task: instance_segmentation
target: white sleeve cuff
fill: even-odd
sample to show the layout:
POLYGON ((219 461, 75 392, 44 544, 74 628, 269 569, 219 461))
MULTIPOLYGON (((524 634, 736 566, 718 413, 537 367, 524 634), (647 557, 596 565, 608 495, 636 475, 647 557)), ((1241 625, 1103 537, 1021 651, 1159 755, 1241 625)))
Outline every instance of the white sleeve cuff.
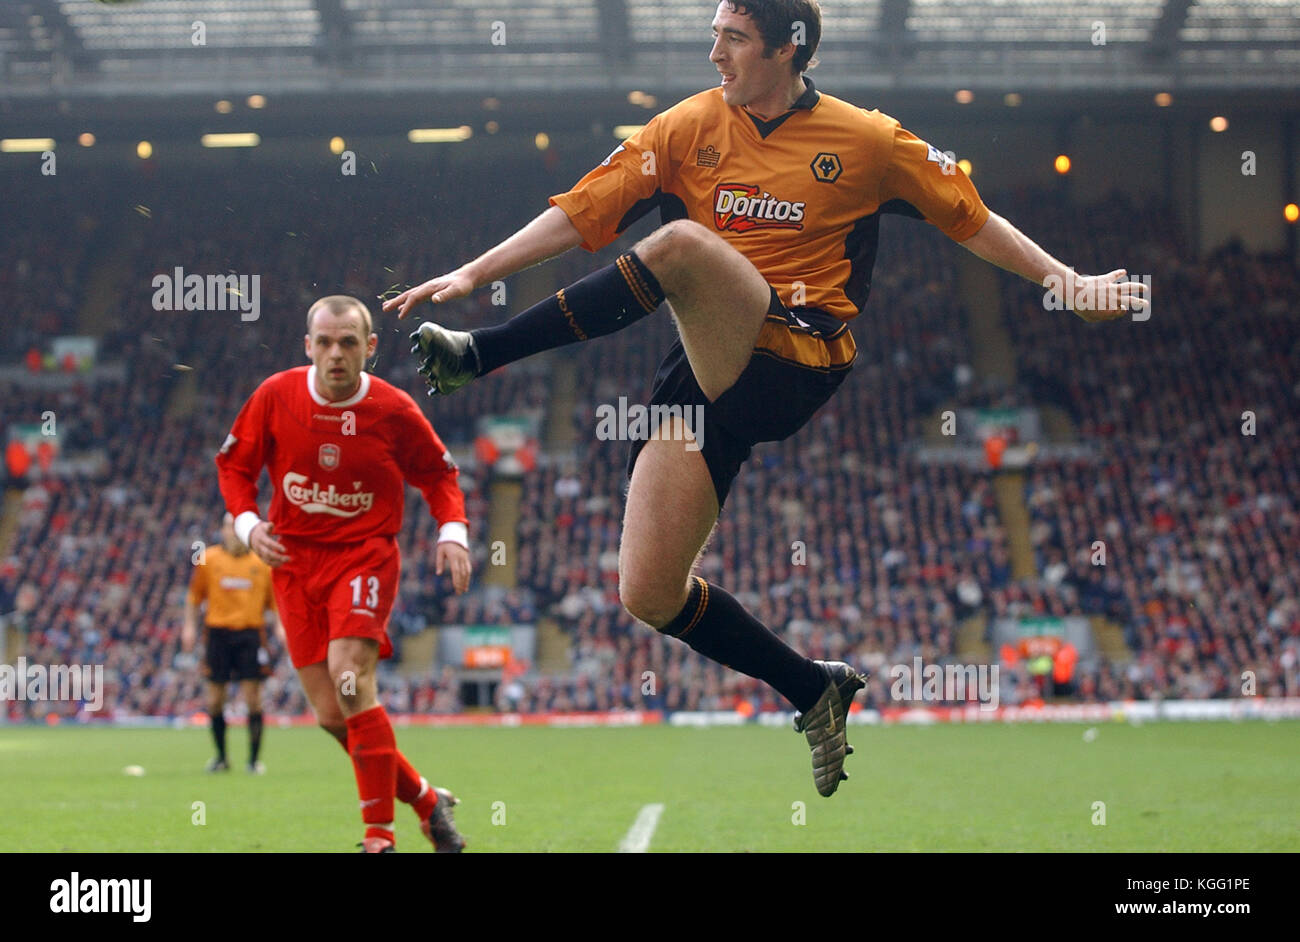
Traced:
POLYGON ((454 521, 443 524, 440 528, 437 542, 453 542, 468 550, 468 533, 467 524, 454 521))
POLYGON ((233 524, 236 535, 243 543, 251 548, 250 539, 251 532, 262 520, 255 511, 244 511, 236 517, 233 524))

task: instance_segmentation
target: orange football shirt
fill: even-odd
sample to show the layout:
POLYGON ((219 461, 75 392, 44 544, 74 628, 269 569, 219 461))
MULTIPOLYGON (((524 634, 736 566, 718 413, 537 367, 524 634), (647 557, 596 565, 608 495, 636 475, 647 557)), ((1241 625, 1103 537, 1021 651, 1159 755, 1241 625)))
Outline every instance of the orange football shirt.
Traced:
POLYGON ((235 629, 263 628, 266 610, 276 611, 271 581, 271 568, 252 551, 236 557, 219 545, 206 548, 204 565, 195 565, 188 592, 189 601, 196 607, 206 601, 207 610, 204 622, 207 627, 235 629))
MULTIPOLYGON (((902 128, 898 121, 878 111, 868 111, 821 92, 805 77, 806 91, 788 112, 764 122, 742 108, 725 104, 720 87, 696 94, 654 117, 567 192, 549 200, 565 211, 591 252, 604 247, 646 213, 658 207, 663 221, 688 218, 718 234, 750 260, 793 313, 802 307, 821 309, 846 322, 859 315, 866 302, 877 249, 880 213, 897 213, 927 220, 957 242, 978 233, 990 214, 969 178, 949 156, 902 128)), ((777 342, 785 348, 774 352, 805 363, 812 347, 777 337, 768 323, 757 346, 777 342)), ((845 330, 844 337, 833 360, 856 352, 845 330)))

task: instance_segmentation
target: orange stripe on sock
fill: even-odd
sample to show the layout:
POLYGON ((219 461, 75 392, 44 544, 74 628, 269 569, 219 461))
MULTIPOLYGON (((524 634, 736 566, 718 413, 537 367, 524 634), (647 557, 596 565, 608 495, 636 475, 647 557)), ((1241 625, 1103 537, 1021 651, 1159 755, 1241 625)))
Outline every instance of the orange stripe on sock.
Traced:
POLYGON ((624 278, 626 284, 643 308, 645 307, 646 300, 635 280, 634 276, 624 256, 620 256, 615 260, 615 264, 620 273, 624 278))
POLYGON ((688 625, 676 637, 680 639, 684 638, 697 624, 702 617, 708 605, 708 595, 709 591, 708 584, 705 580, 700 577, 694 577, 699 584, 701 589, 699 602, 697 605, 697 609, 688 625))
POLYGON ((654 293, 651 289, 640 269, 629 260, 629 267, 645 294, 647 313, 652 312, 658 305, 654 297, 654 293))
POLYGON ((652 297, 648 287, 644 282, 640 275, 626 255, 621 255, 615 261, 629 288, 647 313, 651 312, 658 306, 651 303, 652 297))

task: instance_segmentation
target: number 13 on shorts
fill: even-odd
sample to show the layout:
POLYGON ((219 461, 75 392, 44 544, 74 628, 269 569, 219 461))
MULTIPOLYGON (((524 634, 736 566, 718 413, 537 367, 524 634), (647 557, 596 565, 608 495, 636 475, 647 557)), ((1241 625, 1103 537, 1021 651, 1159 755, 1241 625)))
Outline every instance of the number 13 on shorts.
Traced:
POLYGON ((380 579, 376 576, 366 576, 358 575, 349 582, 352 592, 352 600, 353 612, 361 614, 373 614, 379 603, 380 579))
POLYGON ((387 657, 392 650, 386 631, 399 583, 400 559, 395 542, 390 538, 375 538, 362 545, 341 550, 333 546, 316 549, 306 545, 295 547, 295 562, 273 570, 272 578, 292 661, 296 668, 326 660, 330 640, 346 637, 371 638, 380 644, 380 657, 387 657))

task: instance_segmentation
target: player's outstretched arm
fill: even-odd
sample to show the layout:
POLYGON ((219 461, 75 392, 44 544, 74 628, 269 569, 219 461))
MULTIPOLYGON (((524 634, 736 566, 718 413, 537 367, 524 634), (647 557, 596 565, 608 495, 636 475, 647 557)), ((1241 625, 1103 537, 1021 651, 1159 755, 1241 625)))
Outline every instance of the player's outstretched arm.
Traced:
POLYGON ((1151 302, 1142 283, 1127 280, 1127 271, 1122 268, 1103 275, 1081 276, 1049 254, 1000 215, 991 212, 987 221, 977 233, 960 244, 982 259, 1054 291, 1059 287, 1064 289, 1063 305, 1088 322, 1112 320, 1129 313, 1143 310, 1151 302))
POLYGON ((549 259, 581 244, 582 237, 562 209, 553 206, 544 211, 523 228, 473 261, 449 273, 436 277, 385 301, 382 306, 384 313, 399 309, 398 319, 404 319, 415 305, 427 300, 440 303, 467 295, 477 288, 549 259))

